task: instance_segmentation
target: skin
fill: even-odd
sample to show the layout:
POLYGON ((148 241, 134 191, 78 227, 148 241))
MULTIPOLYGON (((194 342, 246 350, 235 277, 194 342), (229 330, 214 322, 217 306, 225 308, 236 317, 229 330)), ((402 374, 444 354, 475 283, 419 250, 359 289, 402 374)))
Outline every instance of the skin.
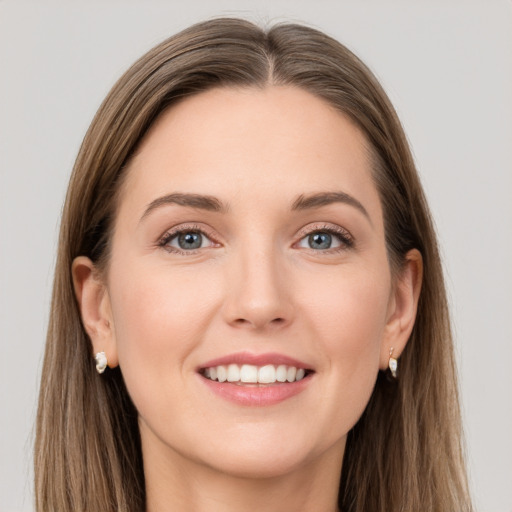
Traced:
POLYGON ((352 122, 321 100, 298 88, 270 86, 263 89, 215 89, 187 99, 165 112, 150 129, 129 166, 121 193, 112 242, 112 253, 107 272, 102 276, 85 256, 74 260, 73 277, 85 327, 96 351, 105 351, 111 367, 119 364, 139 416, 146 480, 148 512, 173 510, 194 511, 335 511, 345 438, 362 413, 372 393, 378 371, 387 368, 390 348, 398 359, 412 330, 421 282, 421 257, 417 251, 409 252, 401 275, 393 282, 387 258, 381 205, 371 174, 365 138, 352 122), (196 370, 206 361, 244 350, 256 354, 274 351, 306 362, 315 372, 303 392, 276 405, 260 407, 237 405, 211 393, 196 370), (189 193, 213 196, 226 205, 225 213, 174 204, 162 204, 143 215, 154 200, 171 193, 189 193), (350 203, 337 202, 297 212, 291 206, 300 195, 336 191, 351 195, 363 206, 368 215, 350 203), (166 233, 175 228, 204 230, 203 246, 194 251, 180 249, 175 237, 164 248, 160 242, 166 233), (312 248, 308 234, 339 228, 350 234, 353 246, 333 236, 331 249, 312 248))

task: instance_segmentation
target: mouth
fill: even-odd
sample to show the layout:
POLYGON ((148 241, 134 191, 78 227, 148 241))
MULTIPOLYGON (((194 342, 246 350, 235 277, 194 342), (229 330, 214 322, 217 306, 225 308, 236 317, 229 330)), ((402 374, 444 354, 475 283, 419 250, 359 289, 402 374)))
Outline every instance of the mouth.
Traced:
POLYGON ((278 365, 269 364, 262 366, 247 364, 239 365, 234 363, 227 365, 222 365, 207 367, 200 370, 200 374, 207 379, 221 383, 227 382, 232 384, 245 385, 249 384, 270 385, 278 383, 291 383, 300 381, 312 373, 314 371, 305 368, 282 364, 278 365))
POLYGON ((246 353, 240 353, 211 361, 198 368, 198 373, 202 381, 209 389, 222 398, 240 405, 251 406, 263 406, 276 404, 294 396, 308 388, 315 371, 307 365, 289 357, 277 354, 267 354, 257 355, 246 353))

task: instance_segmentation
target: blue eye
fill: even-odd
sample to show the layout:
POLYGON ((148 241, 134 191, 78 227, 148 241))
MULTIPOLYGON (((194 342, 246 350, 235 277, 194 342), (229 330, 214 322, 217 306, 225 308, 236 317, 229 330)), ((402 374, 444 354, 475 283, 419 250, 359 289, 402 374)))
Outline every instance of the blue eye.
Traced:
POLYGON ((310 233, 302 238, 298 243, 298 247, 320 251, 326 251, 332 249, 337 249, 350 248, 354 245, 352 237, 348 232, 341 228, 337 229, 329 228, 325 228, 310 233))
POLYGON ((202 246, 203 238, 200 233, 190 232, 182 233, 176 236, 175 238, 179 247, 184 250, 198 249, 202 246))
POLYGON ((327 249, 331 248, 332 242, 332 236, 328 233, 323 233, 314 233, 308 236, 308 244, 310 248, 315 249, 327 249))
POLYGON ((196 250, 213 245, 211 241, 202 231, 188 229, 190 230, 186 230, 169 233, 164 237, 160 243, 161 246, 171 251, 184 252, 196 250))

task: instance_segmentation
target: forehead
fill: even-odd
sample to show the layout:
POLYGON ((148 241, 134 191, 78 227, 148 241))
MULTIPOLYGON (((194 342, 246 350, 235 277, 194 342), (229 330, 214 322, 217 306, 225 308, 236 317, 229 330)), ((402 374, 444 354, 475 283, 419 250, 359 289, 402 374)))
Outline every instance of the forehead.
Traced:
POLYGON ((217 196, 229 203, 252 204, 269 200, 275 205, 284 204, 301 194, 321 191, 340 190, 355 196, 364 203, 373 215, 380 216, 379 199, 372 179, 366 139, 352 121, 324 101, 301 89, 286 86, 271 86, 264 88, 216 88, 186 99, 164 112, 148 131, 128 167, 128 175, 121 194, 121 205, 129 203, 130 211, 138 210, 163 193, 190 192, 217 196))

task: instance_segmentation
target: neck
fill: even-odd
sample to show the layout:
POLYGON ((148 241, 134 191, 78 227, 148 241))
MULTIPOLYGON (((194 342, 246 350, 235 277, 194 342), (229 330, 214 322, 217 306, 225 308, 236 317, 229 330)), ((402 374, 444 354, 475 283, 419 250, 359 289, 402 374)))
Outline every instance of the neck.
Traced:
POLYGON ((184 512, 204 512, 214 510, 218 512, 231 512, 249 509, 253 512, 281 512, 285 511, 304 512, 314 510, 318 512, 336 512, 342 459, 345 439, 338 446, 283 474, 256 476, 247 471, 247 475, 231 474, 191 460, 166 447, 162 450, 144 450, 144 466, 146 482, 146 512, 169 512, 177 510, 184 512))

